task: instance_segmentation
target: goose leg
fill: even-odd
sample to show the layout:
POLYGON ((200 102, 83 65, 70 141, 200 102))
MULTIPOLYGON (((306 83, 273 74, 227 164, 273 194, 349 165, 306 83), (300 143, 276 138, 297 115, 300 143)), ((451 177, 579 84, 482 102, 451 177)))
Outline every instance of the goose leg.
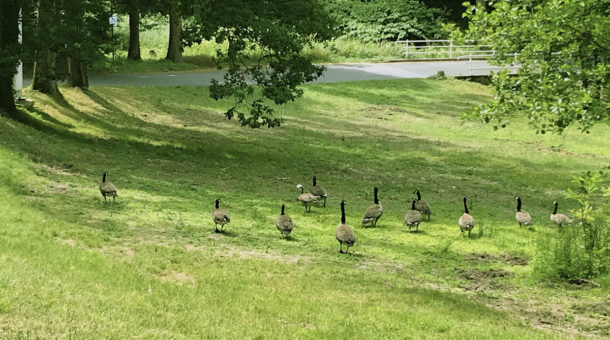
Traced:
POLYGON ((220 232, 217 227, 217 225, 215 222, 215 232, 218 233, 220 232))
POLYGON ((342 247, 342 243, 340 243, 340 253, 343 253, 342 247))
POLYGON ((324 199, 324 207, 326 207, 326 196, 324 199))
POLYGON ((349 254, 349 246, 350 248, 349 243, 346 248, 346 254, 349 254))

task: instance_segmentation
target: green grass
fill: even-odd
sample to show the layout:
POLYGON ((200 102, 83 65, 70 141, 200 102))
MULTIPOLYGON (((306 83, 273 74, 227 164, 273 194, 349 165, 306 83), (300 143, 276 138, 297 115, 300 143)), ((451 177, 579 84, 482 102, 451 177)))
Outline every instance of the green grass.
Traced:
POLYGON ((64 88, 65 102, 57 102, 32 91, 25 93, 36 101, 36 110, 21 118, 26 124, 0 117, 0 306, 0 338, 205 338, 549 338, 593 335, 608 336, 607 287, 587 289, 541 281, 531 273, 538 238, 556 232, 547 219, 555 199, 565 212, 574 205, 564 198, 572 176, 607 165, 610 158, 609 126, 600 124, 589 135, 537 136, 519 120, 499 133, 476 123, 461 124, 460 113, 490 99, 486 86, 452 80, 395 80, 308 85, 303 99, 277 110, 287 121, 278 129, 249 130, 219 114, 229 103, 211 101, 206 88, 185 87, 129 88, 96 87, 87 92, 64 88), (402 221, 415 187, 432 204, 432 221, 421 224, 419 233, 408 233, 402 221), (313 174, 330 195, 327 208, 314 207, 309 215, 295 200, 298 182, 309 188, 313 174), (358 240, 351 255, 341 255, 334 236, 341 198, 347 201, 347 222, 354 227, 358 240), (378 185, 384 214, 376 228, 362 228, 358 224, 378 185), (461 236, 457 224, 463 195, 468 196, 477 225, 470 239, 461 236), (209 214, 219 196, 233 217, 224 234, 216 234, 209 214), (296 225, 291 239, 284 240, 273 224, 283 202, 296 225), (514 219, 514 196, 519 194, 535 222, 533 230, 519 229, 514 219), (119 191, 118 204, 104 204, 97 186, 105 170, 119 191), (469 254, 484 252, 501 256, 485 262, 469 254), (509 258, 527 258, 528 265, 514 265, 501 257, 509 258), (504 278, 492 278, 489 269, 503 270, 504 278))

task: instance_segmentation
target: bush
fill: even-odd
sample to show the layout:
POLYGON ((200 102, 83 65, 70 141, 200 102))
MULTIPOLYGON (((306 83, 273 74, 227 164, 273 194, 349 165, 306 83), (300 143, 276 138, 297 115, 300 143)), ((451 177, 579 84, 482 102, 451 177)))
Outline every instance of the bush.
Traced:
POLYGON ((610 266, 610 234, 608 225, 610 221, 608 199, 610 195, 610 187, 604 187, 605 176, 603 172, 594 173, 588 172, 574 180, 578 187, 574 190, 568 189, 568 197, 578 203, 578 208, 570 211, 575 218, 573 224, 560 228, 556 235, 543 235, 538 241, 535 271, 545 277, 570 282, 578 282, 607 274, 610 266))

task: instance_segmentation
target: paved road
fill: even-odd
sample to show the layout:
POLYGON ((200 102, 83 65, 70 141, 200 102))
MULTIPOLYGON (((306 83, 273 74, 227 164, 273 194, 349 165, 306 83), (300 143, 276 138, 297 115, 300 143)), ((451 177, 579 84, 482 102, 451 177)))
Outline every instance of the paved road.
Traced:
MULTIPOLYGON (((441 61, 437 62, 407 62, 340 64, 327 65, 326 73, 315 82, 320 83, 383 79, 416 78, 425 78, 433 75, 442 69, 447 76, 488 75, 490 71, 499 68, 491 66, 485 61, 441 61)), ((208 86, 212 79, 222 79, 224 71, 205 71, 203 72, 146 73, 94 75, 90 77, 90 86, 208 86)), ((32 79, 24 79, 24 86, 28 86, 32 79)))

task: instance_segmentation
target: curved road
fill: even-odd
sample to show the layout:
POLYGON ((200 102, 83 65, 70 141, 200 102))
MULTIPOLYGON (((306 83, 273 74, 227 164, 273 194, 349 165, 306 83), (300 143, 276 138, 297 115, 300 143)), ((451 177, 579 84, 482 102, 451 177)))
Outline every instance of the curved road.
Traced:
MULTIPOLYGON (((416 62, 363 63, 327 65, 327 69, 323 76, 314 82, 318 83, 337 82, 366 80, 412 78, 424 78, 434 75, 441 70, 448 76, 488 75, 490 71, 500 69, 500 67, 490 66, 487 61, 448 61, 426 62, 420 61, 416 62)), ((90 86, 208 86, 213 78, 221 80, 225 71, 197 71, 193 72, 147 73, 91 75, 90 80, 90 86)), ((24 79, 24 86, 28 86, 32 79, 24 79)))

